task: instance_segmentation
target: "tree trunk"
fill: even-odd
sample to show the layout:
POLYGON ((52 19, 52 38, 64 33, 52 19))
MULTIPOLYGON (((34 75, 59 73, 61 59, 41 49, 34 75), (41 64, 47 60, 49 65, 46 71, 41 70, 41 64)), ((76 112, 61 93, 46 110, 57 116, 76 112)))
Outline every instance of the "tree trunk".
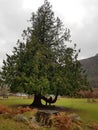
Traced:
POLYGON ((30 105, 33 107, 42 107, 43 106, 41 102, 41 94, 35 94, 34 96, 34 100, 32 104, 30 105))
POLYGON ((44 96, 41 97, 41 99, 42 99, 46 102, 46 106, 48 102, 50 106, 52 104, 50 103, 55 103, 57 101, 58 95, 58 90, 57 92, 54 99, 51 98, 53 97, 47 98, 44 96))

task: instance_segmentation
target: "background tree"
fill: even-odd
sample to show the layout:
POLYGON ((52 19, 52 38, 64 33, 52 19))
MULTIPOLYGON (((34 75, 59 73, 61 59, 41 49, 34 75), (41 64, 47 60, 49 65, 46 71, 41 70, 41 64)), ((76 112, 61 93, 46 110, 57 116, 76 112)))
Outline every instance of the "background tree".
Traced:
POLYGON ((8 86, 3 86, 1 87, 0 88, 0 96, 3 96, 3 98, 8 98, 8 97, 10 90, 8 86))
MULTIPOLYGON (((31 26, 27 28, 28 29, 23 31, 23 40, 22 42, 18 41, 17 43, 17 47, 14 47, 14 50, 12 55, 11 56, 7 55, 7 60, 3 61, 3 65, 1 73, 1 79, 2 83, 7 84, 10 88, 12 92, 18 92, 16 91, 24 92, 30 94, 34 94, 34 100, 32 104, 32 106, 36 106, 37 107, 42 106, 41 99, 47 100, 48 101, 43 95, 49 94, 49 93, 60 94, 75 95, 76 92, 81 88, 83 88, 80 86, 86 85, 86 82, 84 82, 84 78, 81 77, 85 76, 81 73, 82 71, 80 63, 77 59, 78 55, 78 51, 76 51, 76 46, 72 48, 66 46, 66 41, 69 41, 70 35, 70 30, 65 28, 59 18, 55 18, 53 13, 51 9, 52 8, 50 4, 47 0, 45 0, 44 4, 40 7, 36 13, 32 13, 32 16, 30 20, 31 24, 31 26)), ((56 97, 54 101, 52 99, 51 103, 53 103, 57 98, 57 94, 56 97)))

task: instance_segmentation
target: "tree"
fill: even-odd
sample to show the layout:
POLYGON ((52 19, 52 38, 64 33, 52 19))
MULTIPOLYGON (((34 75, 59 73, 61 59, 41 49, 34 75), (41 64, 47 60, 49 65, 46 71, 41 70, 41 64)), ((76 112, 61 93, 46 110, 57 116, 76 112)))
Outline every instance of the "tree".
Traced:
POLYGON ((4 97, 2 98, 8 98, 8 95, 10 90, 8 86, 3 86, 1 87, 0 88, 0 95, 4 97))
POLYGON ((1 73, 1 79, 2 83, 6 84, 10 87, 11 91, 15 92, 19 91, 21 92, 25 92, 29 94, 34 94, 34 100, 32 104, 32 106, 36 106, 37 107, 42 106, 41 99, 45 100, 46 102, 53 103, 57 100, 58 93, 60 94, 75 95, 75 94, 79 88, 83 88, 81 86, 86 85, 86 82, 84 82, 84 75, 81 73, 82 71, 80 63, 77 59, 78 55, 78 51, 76 51, 76 46, 72 48, 66 46, 66 41, 71 41, 69 40, 70 36, 70 30, 65 28, 59 18, 55 18, 53 13, 51 9, 52 8, 50 4, 47 0, 45 0, 44 4, 40 7, 36 13, 32 13, 32 16, 30 20, 31 24, 31 26, 27 28, 28 29, 23 31, 23 40, 22 42, 18 40, 17 45, 18 43, 17 47, 14 47, 14 50, 12 55, 7 55, 7 60, 2 61, 4 65, 3 65, 1 73), (47 94, 52 93, 56 94, 56 95, 55 99, 50 101, 44 96, 42 96, 47 94))

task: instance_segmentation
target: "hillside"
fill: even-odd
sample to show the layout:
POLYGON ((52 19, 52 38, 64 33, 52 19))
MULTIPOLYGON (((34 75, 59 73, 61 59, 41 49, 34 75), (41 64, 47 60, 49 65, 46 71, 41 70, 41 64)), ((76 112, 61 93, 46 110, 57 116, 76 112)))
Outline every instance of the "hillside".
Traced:
POLYGON ((86 72, 88 76, 88 78, 90 85, 94 87, 98 87, 98 54, 94 56, 86 59, 84 59, 80 61, 86 71, 86 72))

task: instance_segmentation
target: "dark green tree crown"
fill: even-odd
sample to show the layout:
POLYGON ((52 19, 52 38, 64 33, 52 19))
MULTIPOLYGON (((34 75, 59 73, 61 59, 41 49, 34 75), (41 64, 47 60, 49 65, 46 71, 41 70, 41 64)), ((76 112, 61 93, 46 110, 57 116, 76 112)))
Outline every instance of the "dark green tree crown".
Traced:
POLYGON ((45 94, 50 93, 55 93, 57 90, 61 94, 73 95, 74 94, 81 89, 87 84, 86 79, 82 72, 83 71, 80 63, 77 58, 78 58, 79 51, 76 50, 76 45, 72 48, 66 46, 66 41, 70 41, 70 30, 64 27, 64 26, 59 18, 55 18, 54 13, 52 10, 52 6, 50 4, 47 0, 45 0, 43 5, 38 9, 36 13, 32 13, 32 16, 30 20, 31 26, 26 29, 28 30, 24 30, 22 35, 23 37, 23 41, 18 40, 17 45, 17 47, 14 47, 13 53, 11 56, 7 54, 7 60, 4 60, 3 63, 2 71, 0 72, 1 80, 2 85, 6 84, 11 87, 10 88, 12 92, 25 92, 30 94, 35 93, 45 94))

